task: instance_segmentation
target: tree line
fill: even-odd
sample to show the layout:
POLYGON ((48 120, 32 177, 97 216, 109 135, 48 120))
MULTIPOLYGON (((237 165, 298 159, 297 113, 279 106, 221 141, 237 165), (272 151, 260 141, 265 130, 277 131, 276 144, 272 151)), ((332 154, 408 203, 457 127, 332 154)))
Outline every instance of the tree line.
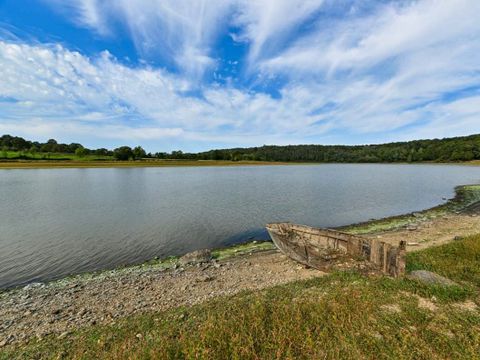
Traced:
POLYGON ((353 146, 339 145, 297 145, 279 146, 265 145, 260 147, 220 149, 196 153, 185 153, 181 151, 146 153, 144 149, 139 146, 132 148, 124 146, 111 150, 103 148, 93 150, 88 149, 77 143, 62 144, 53 139, 43 143, 29 141, 22 138, 8 135, 3 135, 0 139, 0 148, 4 151, 14 151, 50 153, 70 153, 79 156, 94 155, 111 156, 118 160, 132 160, 146 158, 196 160, 262 161, 303 162, 337 163, 420 162, 426 161, 431 162, 468 161, 480 159, 480 135, 430 140, 419 140, 373 145, 357 145, 353 146))
POLYGON ((50 139, 44 143, 27 140, 21 137, 8 135, 4 135, 0 137, 0 158, 6 158, 9 151, 18 152, 17 158, 27 158, 34 157, 37 153, 46 154, 73 154, 81 158, 90 155, 105 157, 113 157, 118 160, 132 160, 144 158, 152 155, 146 153, 144 149, 139 146, 132 148, 124 146, 111 150, 105 148, 89 149, 78 143, 74 143, 66 144, 57 142, 55 139, 50 139))
POLYGON ((262 161, 305 162, 340 163, 374 163, 385 162, 389 163, 400 162, 431 162, 468 161, 480 159, 480 135, 472 135, 463 137, 390 143, 377 145, 358 145, 354 146, 336 145, 305 145, 269 146, 215 150, 195 154, 197 159, 228 160, 237 161, 241 160, 262 161))

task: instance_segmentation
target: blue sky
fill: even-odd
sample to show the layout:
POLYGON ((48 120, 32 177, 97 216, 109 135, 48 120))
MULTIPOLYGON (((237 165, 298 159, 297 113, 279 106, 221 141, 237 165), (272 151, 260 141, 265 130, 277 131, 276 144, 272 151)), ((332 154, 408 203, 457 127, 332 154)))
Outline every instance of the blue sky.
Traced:
POLYGON ((410 1, 360 0, 0 0, 0 134, 7 133, 43 141, 53 137, 63 142, 80 142, 90 147, 110 147, 140 144, 150 151, 196 151, 217 148, 271 144, 357 144, 464 135, 480 132, 480 0, 426 0, 410 1))

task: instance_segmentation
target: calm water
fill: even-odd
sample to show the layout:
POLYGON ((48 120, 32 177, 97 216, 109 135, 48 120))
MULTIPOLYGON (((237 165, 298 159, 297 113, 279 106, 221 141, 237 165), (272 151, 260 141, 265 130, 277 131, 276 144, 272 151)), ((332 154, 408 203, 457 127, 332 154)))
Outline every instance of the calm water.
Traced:
POLYGON ((0 288, 61 277, 69 274, 136 263, 158 256, 176 255, 197 249, 217 247, 253 238, 268 238, 263 228, 267 222, 289 221, 316 226, 331 227, 428 208, 441 203, 443 197, 453 197, 455 185, 480 183, 480 167, 427 165, 308 165, 304 166, 282 166, 175 168, 0 170, 0 288))

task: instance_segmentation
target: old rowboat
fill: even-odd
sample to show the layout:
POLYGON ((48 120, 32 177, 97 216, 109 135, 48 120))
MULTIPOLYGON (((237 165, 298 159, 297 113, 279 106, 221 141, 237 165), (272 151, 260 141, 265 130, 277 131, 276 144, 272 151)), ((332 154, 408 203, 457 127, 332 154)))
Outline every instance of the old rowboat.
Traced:
POLYGON ((405 272, 405 263, 406 245, 403 240, 396 246, 377 239, 370 239, 359 236, 349 234, 334 230, 315 228, 307 226, 288 223, 270 223, 266 227, 275 245, 286 255, 299 262, 317 269, 325 269, 331 260, 343 255, 353 258, 361 258, 369 261, 374 264, 384 273, 394 277, 402 276, 405 272))

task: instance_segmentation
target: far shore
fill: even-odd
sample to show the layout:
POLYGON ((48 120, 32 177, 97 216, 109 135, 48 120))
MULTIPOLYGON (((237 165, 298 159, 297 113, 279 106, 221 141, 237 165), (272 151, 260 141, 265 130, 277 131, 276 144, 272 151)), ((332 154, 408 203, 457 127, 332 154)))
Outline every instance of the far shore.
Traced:
POLYGON ((476 160, 467 162, 418 162, 406 163, 402 162, 396 163, 332 163, 310 162, 292 162, 270 161, 239 161, 217 160, 162 160, 154 159, 150 160, 120 161, 108 160, 104 161, 96 160, 0 160, 0 169, 39 169, 62 168, 124 168, 147 167, 196 167, 229 166, 267 166, 290 165, 315 165, 338 164, 375 164, 398 165, 465 165, 480 166, 480 160, 476 160))
POLYGON ((121 168, 144 167, 195 167, 218 166, 247 166, 270 165, 292 165, 301 163, 277 162, 251 161, 234 161, 212 160, 148 160, 126 161, 87 161, 67 160, 63 161, 47 160, 37 160, 33 161, 25 160, 16 160, 12 161, 0 161, 0 169, 30 169, 67 168, 121 168))

